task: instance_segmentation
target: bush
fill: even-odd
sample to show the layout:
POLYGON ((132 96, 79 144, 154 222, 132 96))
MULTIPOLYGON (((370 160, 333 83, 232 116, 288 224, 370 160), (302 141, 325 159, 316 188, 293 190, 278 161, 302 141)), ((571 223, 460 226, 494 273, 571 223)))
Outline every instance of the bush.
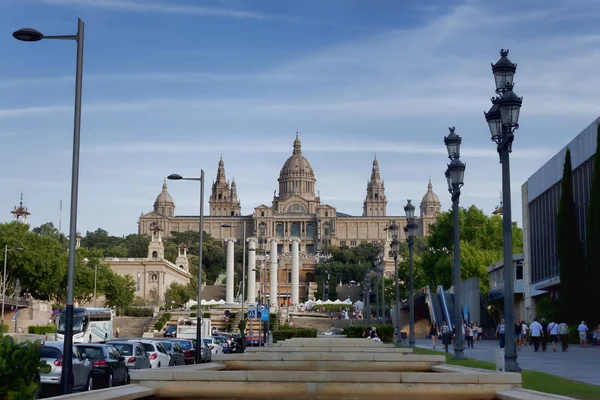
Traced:
MULTIPOLYGON (((391 325, 374 325, 380 337, 383 342, 392 342, 394 337, 394 327, 391 325)), ((344 329, 343 333, 349 338, 362 338, 364 331, 372 325, 360 325, 358 326, 349 326, 344 329)))
POLYGON ((164 326, 164 322, 163 322, 159 320, 159 321, 156 322, 154 326, 157 331, 161 331, 164 326))
POLYGON ((152 317, 153 315, 153 308, 149 307, 124 307, 121 311, 121 315, 133 317, 152 317))
POLYGON ((40 360, 39 341, 33 342, 29 341, 18 344, 9 336, 0 336, 0 360, 4 361, 0 363, 0 399, 33 399, 40 389, 39 380, 39 373, 49 373, 51 368, 46 362, 40 360))
POLYGON ((169 321, 171 318, 171 313, 167 312, 166 311, 163 315, 163 317, 167 320, 165 321, 169 321))
POLYGON ((211 314, 207 312, 203 313, 202 314, 202 318, 210 319, 211 318, 211 314))
POLYGON ((273 340, 275 343, 280 340, 286 340, 292 338, 317 338, 317 330, 310 328, 298 328, 288 327, 290 328, 280 329, 273 331, 273 340))
POLYGON ((33 334, 44 335, 48 333, 55 333, 56 331, 56 326, 54 325, 42 325, 38 326, 29 326, 28 328, 28 332, 29 334, 33 334))
POLYGON ((139 296, 136 296, 132 304, 133 306, 142 307, 146 306, 146 302, 143 297, 139 296))
POLYGON ((197 305, 193 305, 189 308, 192 310, 196 310, 198 309, 198 305, 196 304, 197 305))
POLYGON ((190 313, 189 317, 191 318, 195 318, 197 317, 197 313, 195 312, 191 312, 193 313, 190 313))
POLYGON ((2 324, 0 327, 1 331, 0 332, 5 333, 6 333, 9 331, 9 327, 8 324, 2 324))

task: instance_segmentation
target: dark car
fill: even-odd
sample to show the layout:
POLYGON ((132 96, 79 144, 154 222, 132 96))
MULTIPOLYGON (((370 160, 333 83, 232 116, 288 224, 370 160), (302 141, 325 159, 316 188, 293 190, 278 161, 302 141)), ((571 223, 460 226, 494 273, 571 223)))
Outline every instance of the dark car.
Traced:
POLYGON ((94 387, 111 387, 114 385, 121 385, 129 383, 129 370, 126 364, 125 358, 111 345, 103 344, 77 344, 76 346, 82 355, 92 363, 93 368, 92 375, 94 383, 94 387))
POLYGON ((196 349, 194 345, 195 341, 191 339, 171 339, 170 341, 178 344, 182 351, 185 359, 185 364, 194 364, 195 362, 196 349))
POLYGON ((143 344, 139 343, 123 341, 110 341, 108 344, 112 345, 125 359, 127 365, 129 369, 146 369, 151 368, 151 365, 145 350, 143 344))
POLYGON ((185 357, 182 350, 179 345, 175 342, 171 341, 161 341, 161 343, 167 351, 170 356, 170 362, 169 366, 177 366, 185 364, 185 357))
POLYGON ((169 325, 164 331, 163 336, 166 338, 176 338, 177 334, 177 325, 169 325))

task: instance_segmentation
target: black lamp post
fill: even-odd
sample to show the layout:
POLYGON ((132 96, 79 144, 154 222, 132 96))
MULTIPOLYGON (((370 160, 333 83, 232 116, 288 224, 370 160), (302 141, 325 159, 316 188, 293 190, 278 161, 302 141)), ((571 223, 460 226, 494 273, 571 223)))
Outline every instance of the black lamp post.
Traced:
POLYGON ((204 192, 204 170, 201 168, 201 176, 198 178, 185 178, 178 174, 172 174, 167 177, 170 180, 183 180, 200 181, 200 202, 199 209, 200 207, 199 224, 199 255, 198 278, 197 301, 198 308, 197 309, 197 321, 196 344, 195 362, 200 365, 201 361, 202 325, 201 291, 202 285, 202 271, 203 249, 203 222, 204 192))
POLYGON ((505 331, 505 371, 516 372, 521 371, 516 359, 514 340, 515 335, 514 328, 514 275, 512 241, 510 170, 509 154, 512 150, 512 143, 514 139, 514 132, 519 126, 519 115, 522 102, 522 98, 517 96, 513 90, 513 81, 517 65, 508 59, 509 50, 501 49, 500 53, 501 57, 496 64, 492 64, 492 70, 495 80, 497 97, 492 98, 492 108, 484 114, 490 130, 491 138, 496 144, 502 166, 503 219, 504 283, 504 318, 506 322, 505 331))
POLYGON ((459 201, 466 165, 460 161, 460 147, 462 139, 455 132, 455 128, 451 126, 449 135, 443 139, 447 148, 448 156, 451 161, 447 169, 445 174, 452 200, 453 222, 453 270, 455 331, 454 358, 455 360, 465 359, 463 341, 463 320, 461 306, 461 293, 460 286, 461 282, 460 261, 459 203, 459 201))
POLYGON ((398 236, 399 228, 398 224, 393 220, 392 223, 388 228, 391 232, 392 236, 392 241, 391 246, 394 259, 395 281, 395 304, 394 308, 396 328, 396 343, 399 344, 401 343, 401 336, 400 313, 399 281, 398 264, 399 240, 398 236))
POLYGON ((414 321, 415 317, 414 312, 414 285, 413 262, 413 248, 417 225, 414 221, 414 215, 415 207, 411 203, 410 198, 404 208, 406 216, 407 223, 404 229, 407 238, 409 254, 409 347, 414 348, 415 346, 415 336, 414 321))
POLYGON ((378 258, 379 267, 381 275, 381 312, 384 325, 386 322, 386 317, 385 294, 385 269, 384 250, 383 246, 381 246, 378 258))

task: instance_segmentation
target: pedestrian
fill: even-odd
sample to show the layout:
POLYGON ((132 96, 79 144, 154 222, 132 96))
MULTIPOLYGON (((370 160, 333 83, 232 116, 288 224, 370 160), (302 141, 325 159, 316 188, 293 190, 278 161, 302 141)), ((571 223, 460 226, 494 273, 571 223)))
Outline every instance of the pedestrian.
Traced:
POLYGON ((502 319, 496 330, 496 336, 498 337, 500 348, 504 348, 505 346, 505 321, 506 320, 502 319))
POLYGON ((544 317, 541 319, 542 331, 542 335, 540 340, 541 342, 542 351, 545 352, 547 348, 548 334, 547 328, 548 326, 544 317))
POLYGON ((450 328, 447 324, 444 320, 441 329, 443 347, 444 347, 446 353, 448 353, 448 347, 452 342, 452 336, 450 328))
POLYGON ((432 342, 432 346, 434 350, 436 347, 436 343, 439 332, 438 333, 438 328, 435 322, 436 321, 432 322, 430 329, 430 335, 432 342))
POLYGON ((558 340, 559 328, 558 324, 556 324, 553 320, 548 326, 547 330, 549 335, 550 340, 551 344, 552 342, 553 352, 556 352, 556 345, 558 340))
POLYGON ((483 333, 483 329, 481 325, 477 324, 478 330, 477 340, 480 341, 482 340, 483 333))
POLYGON ((115 332, 115 337, 118 338, 120 333, 120 328, 118 325, 115 332))
POLYGON ((568 347, 569 332, 569 328, 567 324, 564 322, 559 325, 558 329, 558 333, 560 337, 563 352, 567 351, 568 347))
POLYGON ((466 331, 467 345, 467 347, 472 349, 474 346, 474 329, 473 324, 471 324, 467 327, 466 331))
POLYGON ((537 321, 537 318, 534 318, 534 321, 531 323, 529 328, 531 333, 531 337, 533 342, 534 350, 536 352, 538 352, 540 341, 541 335, 542 337, 543 328, 541 324, 537 321))
POLYGON ((587 334, 589 329, 585 323, 585 321, 581 321, 581 324, 578 326, 577 331, 579 332, 580 346, 582 348, 587 345, 587 334))
POLYGON ((522 324, 519 318, 516 318, 514 332, 516 343, 517 352, 521 350, 522 340, 523 334, 522 336, 523 328, 522 324))

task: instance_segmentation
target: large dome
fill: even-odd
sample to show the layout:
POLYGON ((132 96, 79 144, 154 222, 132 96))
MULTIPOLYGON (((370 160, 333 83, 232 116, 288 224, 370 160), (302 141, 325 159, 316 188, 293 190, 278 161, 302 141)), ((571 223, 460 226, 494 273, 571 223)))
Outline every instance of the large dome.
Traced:
POLYGON ((280 172, 279 180, 279 196, 280 200, 284 200, 294 195, 298 195, 307 198, 314 198, 314 185, 316 181, 313 170, 309 162, 301 153, 301 144, 297 133, 293 148, 293 154, 285 162, 280 172))
POLYGON ((174 212, 174 206, 175 208, 174 202, 170 194, 168 193, 167 189, 166 178, 163 184, 161 193, 157 197, 154 203, 154 210, 159 213, 163 215, 169 216, 173 216, 174 212))
POLYGON ((435 215, 440 213, 441 209, 441 203, 437 195, 433 192, 431 178, 428 184, 428 189, 426 193, 423 197, 420 205, 421 215, 435 215))

